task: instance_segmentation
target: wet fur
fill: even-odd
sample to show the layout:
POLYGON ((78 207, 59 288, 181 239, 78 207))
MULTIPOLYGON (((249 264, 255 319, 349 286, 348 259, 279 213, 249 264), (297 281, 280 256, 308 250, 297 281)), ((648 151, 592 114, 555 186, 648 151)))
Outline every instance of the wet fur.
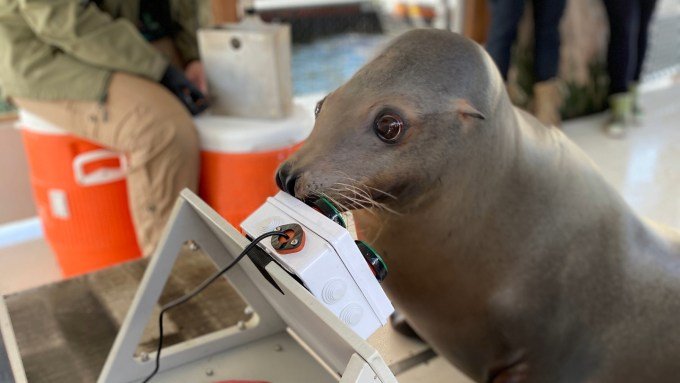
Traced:
POLYGON ((362 230, 384 257, 390 269, 384 285, 391 299, 423 337, 441 354, 476 381, 540 383, 668 383, 680 381, 680 235, 640 219, 603 178, 589 159, 557 129, 547 127, 511 105, 494 65, 480 46, 456 34, 433 30, 420 30, 403 34, 389 48, 326 99, 310 139, 284 167, 297 180, 295 195, 302 198, 326 193, 348 208, 362 208, 351 197, 368 205, 373 198, 383 205, 356 212, 362 230), (403 141, 389 146, 376 138, 371 127, 376 111, 386 106, 400 110, 410 125, 403 141), (358 198, 357 187, 369 196, 358 198), (480 113, 472 116, 466 105, 480 113))

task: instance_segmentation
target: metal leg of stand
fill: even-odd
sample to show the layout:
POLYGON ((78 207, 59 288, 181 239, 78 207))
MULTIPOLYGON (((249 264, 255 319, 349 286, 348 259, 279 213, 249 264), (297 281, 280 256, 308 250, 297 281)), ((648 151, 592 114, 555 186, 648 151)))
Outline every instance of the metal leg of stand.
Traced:
POLYGON ((341 378, 340 383, 369 383, 382 382, 368 364, 357 354, 353 354, 347 367, 341 378))
MULTIPOLYGON (((249 242, 230 226, 221 228, 222 239, 206 224, 205 219, 222 219, 208 214, 198 215, 196 209, 185 197, 190 194, 183 192, 175 207, 157 250, 149 264, 127 316, 115 341, 98 381, 102 383, 124 383, 137 381, 145 377, 153 370, 155 353, 144 362, 135 358, 134 354, 145 327, 158 300, 177 258, 180 248, 186 241, 193 240, 211 257, 218 267, 226 266, 249 242)), ((191 346, 181 343, 163 350, 161 358, 161 371, 220 352, 285 330, 286 325, 265 298, 261 289, 267 285, 257 286, 253 281, 253 277, 260 278, 259 272, 247 258, 228 273, 229 279, 245 300, 254 310, 256 314, 247 325, 245 329, 229 328, 191 340, 191 346)), ((277 293, 273 288, 267 293, 277 293)))
POLYGON ((0 371, 0 382, 17 383, 27 383, 26 376, 18 347, 16 347, 16 341, 14 332, 8 310, 3 297, 0 296, 0 360, 0 368, 7 362, 10 371, 0 371))

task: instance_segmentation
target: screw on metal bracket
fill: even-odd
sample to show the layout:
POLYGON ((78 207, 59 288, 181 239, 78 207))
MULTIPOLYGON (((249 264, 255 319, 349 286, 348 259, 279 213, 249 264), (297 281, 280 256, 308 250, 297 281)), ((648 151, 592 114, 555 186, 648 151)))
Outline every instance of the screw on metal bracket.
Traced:
POLYGON ((254 313, 254 309, 250 306, 246 306, 244 310, 244 315, 248 316, 249 317, 253 315, 254 313))
POLYGON ((194 251, 194 252, 199 250, 200 246, 194 241, 192 240, 190 240, 186 242, 187 246, 188 246, 189 250, 194 251))

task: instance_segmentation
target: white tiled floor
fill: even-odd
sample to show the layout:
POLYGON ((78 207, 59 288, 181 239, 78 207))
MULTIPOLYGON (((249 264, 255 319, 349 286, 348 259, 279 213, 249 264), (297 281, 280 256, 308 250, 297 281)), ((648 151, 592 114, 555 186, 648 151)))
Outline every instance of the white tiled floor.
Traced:
POLYGON ((49 246, 43 239, 39 239, 15 245, 0 249, 0 294, 5 294, 11 292, 19 291, 61 279, 61 272, 57 263, 49 246))
POLYGON ((680 229, 680 83, 674 86, 645 93, 642 98, 642 106, 646 112, 643 126, 630 128, 626 138, 620 140, 607 138, 599 128, 605 120, 604 114, 570 121, 564 128, 565 133, 583 149, 599 166, 606 179, 620 191, 628 203, 640 214, 655 221, 680 229))
MULTIPOLYGON (((603 114, 567 122, 564 127, 565 133, 585 150, 600 167, 605 177, 622 193, 624 197, 638 213, 659 222, 680 229, 680 101, 680 83, 670 87, 647 92, 643 96, 643 105, 647 111, 644 126, 630 129, 628 136, 620 140, 611 139, 605 136, 600 128, 605 118, 603 114)), ((42 241, 35 241, 0 250, 0 293, 15 291, 59 279, 59 271, 48 246, 42 241)), ((428 362, 399 376, 400 383, 437 382, 468 383, 467 379, 439 357, 428 362)), ((388 361, 398 359, 400 355, 408 355, 422 347, 414 343, 400 339, 393 333, 388 331, 371 339, 388 361)))

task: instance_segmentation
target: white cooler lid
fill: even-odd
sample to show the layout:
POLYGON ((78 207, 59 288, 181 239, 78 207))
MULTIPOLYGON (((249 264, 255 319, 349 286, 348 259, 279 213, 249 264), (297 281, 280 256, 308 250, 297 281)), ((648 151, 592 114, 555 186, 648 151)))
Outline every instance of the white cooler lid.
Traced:
POLYGON ((22 109, 19 109, 19 119, 14 125, 16 129, 29 131, 43 134, 58 135, 67 135, 68 132, 37 115, 22 109))
POLYGON ((207 151, 233 153, 247 153, 278 150, 301 142, 307 138, 313 128, 314 122, 313 111, 296 102, 291 115, 284 119, 256 119, 203 114, 193 119, 199 133, 201 145, 201 149, 207 151))

